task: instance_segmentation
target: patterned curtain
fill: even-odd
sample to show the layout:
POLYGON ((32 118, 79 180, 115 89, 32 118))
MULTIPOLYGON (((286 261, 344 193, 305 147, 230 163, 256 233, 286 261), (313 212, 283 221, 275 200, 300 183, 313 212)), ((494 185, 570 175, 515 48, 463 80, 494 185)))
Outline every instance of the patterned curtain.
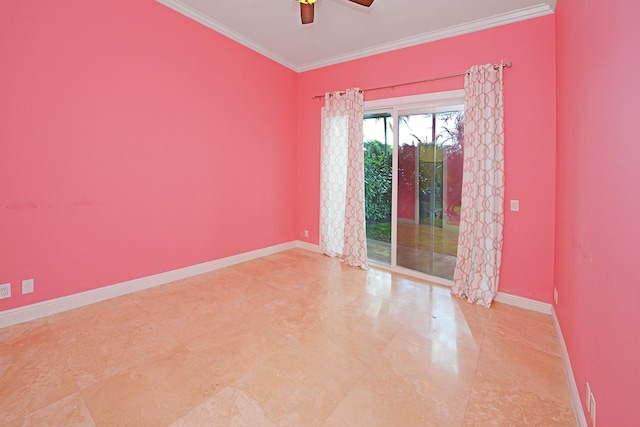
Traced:
POLYGON ((465 138, 461 212, 456 269, 454 273, 452 294, 466 298, 469 302, 489 307, 497 292, 502 252, 504 208, 504 175, 503 84, 502 67, 497 68, 492 65, 472 66, 465 78, 465 138))
POLYGON ((364 149, 362 128, 364 116, 364 101, 362 91, 358 89, 350 89, 343 93, 338 92, 326 94, 323 110, 323 127, 321 161, 321 214, 320 218, 321 246, 324 253, 331 256, 341 255, 344 262, 350 265, 367 269, 366 237, 364 203, 364 149))

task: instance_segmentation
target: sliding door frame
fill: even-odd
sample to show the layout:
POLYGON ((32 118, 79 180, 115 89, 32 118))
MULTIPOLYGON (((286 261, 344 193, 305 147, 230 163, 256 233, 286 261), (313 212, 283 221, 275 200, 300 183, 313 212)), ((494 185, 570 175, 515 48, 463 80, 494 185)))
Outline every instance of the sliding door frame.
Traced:
POLYGON ((369 260, 370 265, 426 280, 442 285, 451 286, 451 280, 431 275, 397 265, 397 248, 398 190, 399 132, 398 122, 401 115, 417 113, 434 114, 451 110, 451 108, 460 107, 464 105, 464 89, 426 94, 366 101, 364 105, 365 114, 378 113, 390 113, 393 125, 392 166, 392 205, 391 228, 391 263, 387 264, 373 260, 369 260))

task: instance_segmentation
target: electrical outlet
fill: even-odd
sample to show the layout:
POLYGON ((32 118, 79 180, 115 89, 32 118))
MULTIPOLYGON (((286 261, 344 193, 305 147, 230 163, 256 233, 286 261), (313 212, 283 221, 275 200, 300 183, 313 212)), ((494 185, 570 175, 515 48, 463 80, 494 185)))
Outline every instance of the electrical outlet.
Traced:
POLYGON ((309 233, 308 230, 304 230, 304 237, 307 238, 309 237, 309 233))
POLYGON ((557 288, 554 287, 554 302, 556 306, 558 303, 558 293, 557 288))
POLYGON ((596 427, 596 403, 595 398, 593 394, 591 394, 590 399, 590 405, 591 423, 591 427, 596 427))
POLYGON ((10 298, 11 296, 11 284, 9 283, 5 284, 0 285, 0 299, 10 298))

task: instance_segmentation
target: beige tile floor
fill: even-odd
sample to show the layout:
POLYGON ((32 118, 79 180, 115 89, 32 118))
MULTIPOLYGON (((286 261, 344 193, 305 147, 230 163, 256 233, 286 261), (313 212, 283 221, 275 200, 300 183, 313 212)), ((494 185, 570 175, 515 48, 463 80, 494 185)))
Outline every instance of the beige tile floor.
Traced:
POLYGON ((375 269, 365 271, 344 266, 338 260, 301 250, 292 250, 24 324, 0 329, 0 426, 460 426, 576 426, 551 317, 497 303, 488 310, 452 297, 447 289, 375 269))

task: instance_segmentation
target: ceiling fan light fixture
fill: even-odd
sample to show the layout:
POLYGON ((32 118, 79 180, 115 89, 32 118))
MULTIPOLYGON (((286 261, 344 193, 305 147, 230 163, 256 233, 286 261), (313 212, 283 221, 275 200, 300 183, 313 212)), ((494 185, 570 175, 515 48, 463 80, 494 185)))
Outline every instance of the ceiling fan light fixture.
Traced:
POLYGON ((317 0, 299 0, 300 5, 300 9, 301 19, 302 24, 308 24, 313 23, 314 19, 314 4, 317 0))
POLYGON ((358 4, 362 6, 369 7, 371 6, 374 0, 348 0, 350 1, 353 3, 354 3, 358 4))
MULTIPOLYGON (((298 0, 300 4, 300 8, 301 20, 302 24, 308 24, 313 23, 314 19, 314 3, 318 0, 298 0)), ((347 0, 352 3, 367 7, 371 6, 374 0, 347 0)))

